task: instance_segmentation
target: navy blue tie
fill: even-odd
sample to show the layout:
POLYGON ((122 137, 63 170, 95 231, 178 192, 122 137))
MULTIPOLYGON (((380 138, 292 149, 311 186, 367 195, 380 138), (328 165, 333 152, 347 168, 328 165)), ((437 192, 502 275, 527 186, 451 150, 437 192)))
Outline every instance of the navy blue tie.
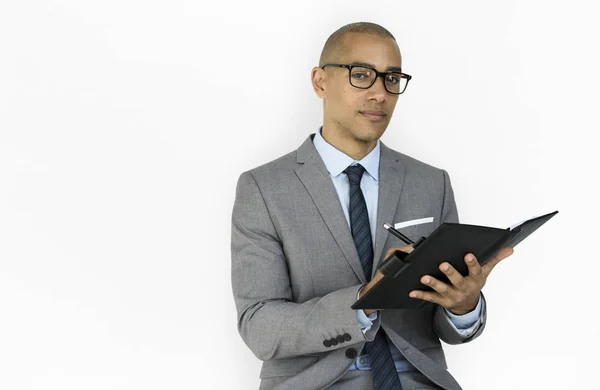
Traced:
MULTIPOLYGON (((360 182, 365 169, 359 164, 346 168, 343 172, 347 174, 350 184, 350 200, 349 211, 351 230, 357 251, 367 279, 370 280, 371 276, 373 261, 373 248, 368 213, 365 200, 360 186, 360 182)), ((395 367, 384 330, 380 327, 373 341, 365 344, 365 350, 369 357, 373 380, 375 390, 394 390, 401 389, 401 385, 395 367)))

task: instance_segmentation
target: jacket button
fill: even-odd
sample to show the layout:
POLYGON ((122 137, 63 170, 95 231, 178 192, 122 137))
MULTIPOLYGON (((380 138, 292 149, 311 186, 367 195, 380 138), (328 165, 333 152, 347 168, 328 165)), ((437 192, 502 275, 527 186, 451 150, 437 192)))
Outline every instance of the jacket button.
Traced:
POLYGON ((347 357, 351 359, 355 359, 358 354, 356 350, 357 349, 352 348, 348 348, 345 353, 347 357))
POLYGON ((345 341, 347 342, 351 340, 352 338, 350 334, 346 333, 343 336, 345 341))
POLYGON ((332 338, 330 341, 331 345, 336 346, 338 343, 339 342, 335 339, 337 338, 332 338))
POLYGON ((328 348, 331 347, 331 343, 330 340, 324 340, 323 343, 324 346, 328 348))
POLYGON ((338 343, 342 343, 345 342, 345 339, 343 335, 338 335, 337 337, 337 341, 338 343))

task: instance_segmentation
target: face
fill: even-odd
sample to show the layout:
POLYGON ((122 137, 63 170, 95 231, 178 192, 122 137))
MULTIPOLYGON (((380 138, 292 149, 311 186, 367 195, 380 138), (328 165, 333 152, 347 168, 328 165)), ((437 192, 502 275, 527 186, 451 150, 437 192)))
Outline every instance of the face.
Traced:
MULTIPOLYGON (((390 121, 399 95, 393 95, 386 91, 382 78, 378 77, 374 84, 368 89, 360 89, 351 85, 349 81, 349 72, 347 68, 329 67, 322 69, 317 67, 313 71, 313 86, 316 92, 324 101, 324 126, 332 129, 340 138, 351 139, 368 143, 376 142, 384 133, 390 121), (369 115, 368 111, 383 112, 383 116, 375 115, 369 115)), ((369 34, 350 33, 345 36, 345 52, 336 62, 342 64, 352 64, 356 62, 367 64, 381 72, 388 71, 389 67, 401 67, 401 55, 397 44, 393 39, 369 34)))

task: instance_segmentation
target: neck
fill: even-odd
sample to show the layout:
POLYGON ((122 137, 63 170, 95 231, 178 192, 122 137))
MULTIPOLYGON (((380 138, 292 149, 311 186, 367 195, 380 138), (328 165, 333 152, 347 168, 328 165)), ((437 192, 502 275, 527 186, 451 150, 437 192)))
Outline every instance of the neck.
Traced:
POLYGON ((356 160, 360 160, 363 158, 373 150, 377 144, 377 140, 364 140, 358 139, 351 134, 340 130, 336 130, 333 126, 328 126, 328 124, 324 122, 322 129, 322 137, 330 144, 353 159, 356 160))

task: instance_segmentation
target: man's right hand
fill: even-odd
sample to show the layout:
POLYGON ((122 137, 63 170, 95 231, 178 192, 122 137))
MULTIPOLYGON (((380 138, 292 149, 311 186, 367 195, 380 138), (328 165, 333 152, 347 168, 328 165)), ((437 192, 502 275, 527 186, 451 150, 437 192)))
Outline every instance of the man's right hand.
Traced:
MULTIPOLYGON (((371 280, 360 292, 360 297, 367 293, 379 280, 383 278, 384 275, 378 270, 371 280)), ((411 245, 407 245, 400 247, 393 247, 388 250, 383 260, 383 261, 387 260, 390 255, 397 250, 399 250, 407 253, 411 252, 413 248, 413 244, 409 244, 411 245)), ((379 309, 365 309, 364 311, 367 316, 374 312, 375 312, 379 309)))

